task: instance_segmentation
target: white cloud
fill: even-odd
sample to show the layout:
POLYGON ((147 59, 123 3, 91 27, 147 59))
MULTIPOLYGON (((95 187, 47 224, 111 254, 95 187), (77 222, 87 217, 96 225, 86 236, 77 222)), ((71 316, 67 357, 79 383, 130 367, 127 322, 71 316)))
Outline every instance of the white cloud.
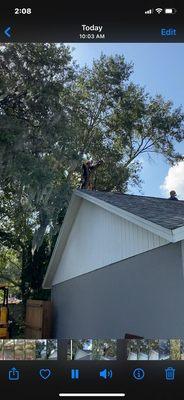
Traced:
POLYGON ((182 200, 184 200, 184 161, 182 161, 180 162, 174 166, 170 167, 162 185, 160 187, 161 190, 165 196, 169 197, 169 193, 171 190, 175 190, 179 199, 182 200))

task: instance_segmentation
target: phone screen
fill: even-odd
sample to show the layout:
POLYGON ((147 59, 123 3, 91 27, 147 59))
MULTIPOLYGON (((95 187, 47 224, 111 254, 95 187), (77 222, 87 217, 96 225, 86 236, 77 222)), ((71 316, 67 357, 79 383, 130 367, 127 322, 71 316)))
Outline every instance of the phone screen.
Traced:
POLYGON ((144 399, 182 399, 184 347, 184 122, 184 76, 184 6, 178 2, 161 4, 140 2, 136 4, 107 4, 100 8, 92 4, 35 4, 31 2, 0 5, 0 24, 0 387, 7 399, 111 398, 144 399))

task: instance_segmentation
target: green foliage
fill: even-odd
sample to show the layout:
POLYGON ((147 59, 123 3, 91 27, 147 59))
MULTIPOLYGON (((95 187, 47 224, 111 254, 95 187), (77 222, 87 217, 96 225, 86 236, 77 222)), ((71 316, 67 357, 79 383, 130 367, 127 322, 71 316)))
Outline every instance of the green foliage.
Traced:
POLYGON ((170 347, 171 357, 170 355, 171 360, 180 360, 181 356, 180 351, 181 351, 180 346, 180 340, 178 339, 171 339, 170 342, 170 347))
MULTIPOLYGON (((20 293, 21 271, 21 260, 20 260, 18 252, 12 249, 9 249, 3 246, 1 246, 0 251, 0 283, 8 286, 9 288, 10 295, 13 297, 19 297, 20 293)), ((2 294, 0 290, 0 303, 2 299, 2 294)))
POLYGON ((21 285, 21 289, 22 295, 24 302, 29 298, 34 299, 41 300, 48 300, 50 297, 50 290, 43 290, 42 287, 43 279, 49 262, 50 256, 50 248, 48 244, 48 236, 45 236, 41 245, 39 248, 35 250, 34 254, 32 254, 31 242, 29 239, 28 244, 24 246, 22 257, 22 266, 21 285))

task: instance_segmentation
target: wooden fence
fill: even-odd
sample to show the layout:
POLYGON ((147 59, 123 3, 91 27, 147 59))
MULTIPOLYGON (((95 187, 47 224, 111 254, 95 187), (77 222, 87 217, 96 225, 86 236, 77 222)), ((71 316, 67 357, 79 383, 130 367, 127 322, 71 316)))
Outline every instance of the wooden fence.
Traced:
POLYGON ((25 338, 30 339, 46 339, 51 337, 51 303, 50 301, 28 300, 26 306, 25 337, 25 338))

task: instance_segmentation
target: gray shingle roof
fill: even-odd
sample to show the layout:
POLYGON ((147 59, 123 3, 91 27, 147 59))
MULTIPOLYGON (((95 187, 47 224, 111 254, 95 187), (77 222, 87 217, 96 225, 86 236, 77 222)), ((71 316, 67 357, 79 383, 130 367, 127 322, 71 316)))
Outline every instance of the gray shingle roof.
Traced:
POLYGON ((142 196, 108 192, 93 191, 83 190, 79 190, 79 191, 106 202, 121 209, 125 210, 131 213, 154 223, 168 229, 175 229, 184 226, 184 201, 173 201, 166 199, 162 198, 142 196))

